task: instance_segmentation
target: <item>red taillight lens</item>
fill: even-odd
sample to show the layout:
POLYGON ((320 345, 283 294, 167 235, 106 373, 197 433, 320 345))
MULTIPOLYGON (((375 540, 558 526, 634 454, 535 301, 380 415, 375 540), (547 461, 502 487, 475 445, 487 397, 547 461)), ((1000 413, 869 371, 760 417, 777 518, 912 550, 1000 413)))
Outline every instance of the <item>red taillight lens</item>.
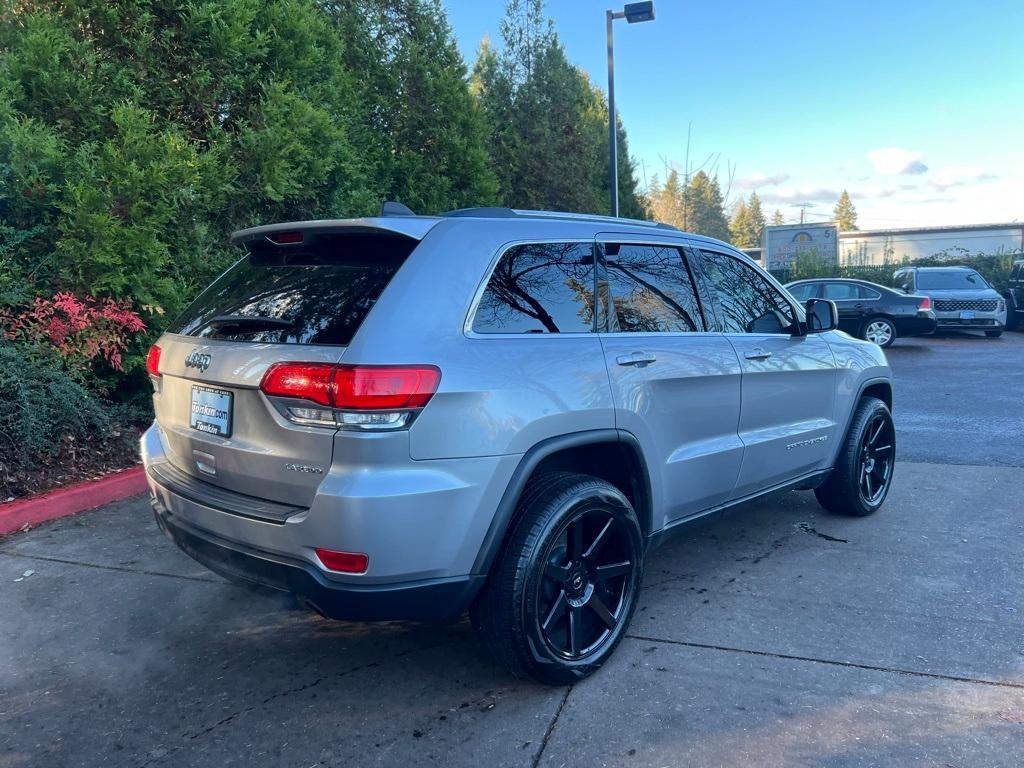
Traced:
POLYGON ((153 344, 148 352, 146 360, 146 369, 149 375, 160 378, 159 365, 161 354, 161 348, 157 345, 153 344))
POLYGON ((335 386, 335 407, 342 409, 359 410, 397 410, 424 407, 436 390, 440 379, 440 370, 432 366, 338 366, 334 375, 335 386))
POLYGON ((932 307, 931 299, 927 295, 921 299, 919 306, 919 310, 930 310, 932 307))
POLYGON ((329 364, 302 363, 280 363, 269 367, 261 382, 260 388, 266 395, 304 399, 329 407, 333 406, 334 385, 331 377, 337 367, 329 364))
POLYGON ((368 570, 368 555, 361 553, 342 552, 316 548, 315 551, 318 557, 325 567, 333 571, 362 574, 368 570))
POLYGON ((436 391, 440 378, 440 370, 433 366, 355 366, 309 363, 278 363, 268 369, 261 383, 261 389, 266 395, 304 399, 328 407, 347 410, 404 410, 424 407, 436 391))

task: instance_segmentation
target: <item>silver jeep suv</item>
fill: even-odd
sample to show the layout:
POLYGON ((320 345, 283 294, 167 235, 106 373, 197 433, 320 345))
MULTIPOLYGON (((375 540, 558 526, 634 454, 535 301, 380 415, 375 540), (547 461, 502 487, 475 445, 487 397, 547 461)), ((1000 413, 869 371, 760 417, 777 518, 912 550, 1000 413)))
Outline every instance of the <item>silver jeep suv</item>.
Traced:
POLYGON ((288 591, 320 614, 339 619, 444 619, 468 611, 487 649, 514 672, 553 684, 577 680, 602 665, 622 638, 636 605, 645 557, 655 543, 682 524, 775 490, 814 488, 822 505, 840 514, 867 515, 881 507, 892 481, 895 451, 890 368, 880 348, 835 331, 835 305, 814 298, 801 307, 764 271, 728 244, 648 222, 500 209, 461 210, 435 217, 384 214, 403 208, 387 203, 380 217, 281 224, 247 229, 232 236, 245 255, 196 299, 149 352, 156 420, 141 441, 157 522, 182 550, 230 580, 288 591))

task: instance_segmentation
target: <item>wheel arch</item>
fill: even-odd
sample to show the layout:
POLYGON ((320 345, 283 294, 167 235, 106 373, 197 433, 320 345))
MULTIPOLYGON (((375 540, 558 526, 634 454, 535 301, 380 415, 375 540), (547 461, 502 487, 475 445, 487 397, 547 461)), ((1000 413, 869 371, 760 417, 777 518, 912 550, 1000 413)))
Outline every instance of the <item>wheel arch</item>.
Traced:
POLYGON ((830 466, 834 466, 839 451, 849 432, 858 405, 864 397, 875 397, 884 402, 891 412, 893 408, 893 392, 891 379, 882 377, 873 377, 859 383, 856 396, 851 398, 845 413, 842 425, 843 430, 831 454, 830 466))
POLYGON ((516 522, 518 502, 529 480, 539 472, 552 471, 573 471, 603 479, 615 486, 629 499, 637 514, 645 539, 651 532, 653 510, 650 474, 639 443, 632 434, 617 429, 601 429, 563 435, 545 439, 534 445, 523 455, 502 496, 473 566, 473 574, 488 574, 516 522))

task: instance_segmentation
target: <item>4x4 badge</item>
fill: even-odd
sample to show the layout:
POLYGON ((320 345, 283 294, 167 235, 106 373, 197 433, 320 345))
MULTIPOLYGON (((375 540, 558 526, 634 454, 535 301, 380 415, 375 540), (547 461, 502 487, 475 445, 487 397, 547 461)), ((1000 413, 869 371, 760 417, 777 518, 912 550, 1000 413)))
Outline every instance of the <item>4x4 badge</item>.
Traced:
POLYGON ((204 372, 209 366, 212 360, 211 354, 202 354, 194 350, 185 358, 185 367, 197 368, 200 372, 204 372))

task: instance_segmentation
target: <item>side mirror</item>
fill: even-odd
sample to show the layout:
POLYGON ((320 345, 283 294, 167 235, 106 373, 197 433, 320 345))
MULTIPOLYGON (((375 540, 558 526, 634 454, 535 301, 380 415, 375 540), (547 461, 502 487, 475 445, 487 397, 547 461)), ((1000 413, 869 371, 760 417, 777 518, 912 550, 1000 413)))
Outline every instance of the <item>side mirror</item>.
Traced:
POLYGON ((833 330, 838 327, 838 313, 836 305, 833 301, 824 299, 808 299, 805 304, 807 333, 818 333, 833 330))

